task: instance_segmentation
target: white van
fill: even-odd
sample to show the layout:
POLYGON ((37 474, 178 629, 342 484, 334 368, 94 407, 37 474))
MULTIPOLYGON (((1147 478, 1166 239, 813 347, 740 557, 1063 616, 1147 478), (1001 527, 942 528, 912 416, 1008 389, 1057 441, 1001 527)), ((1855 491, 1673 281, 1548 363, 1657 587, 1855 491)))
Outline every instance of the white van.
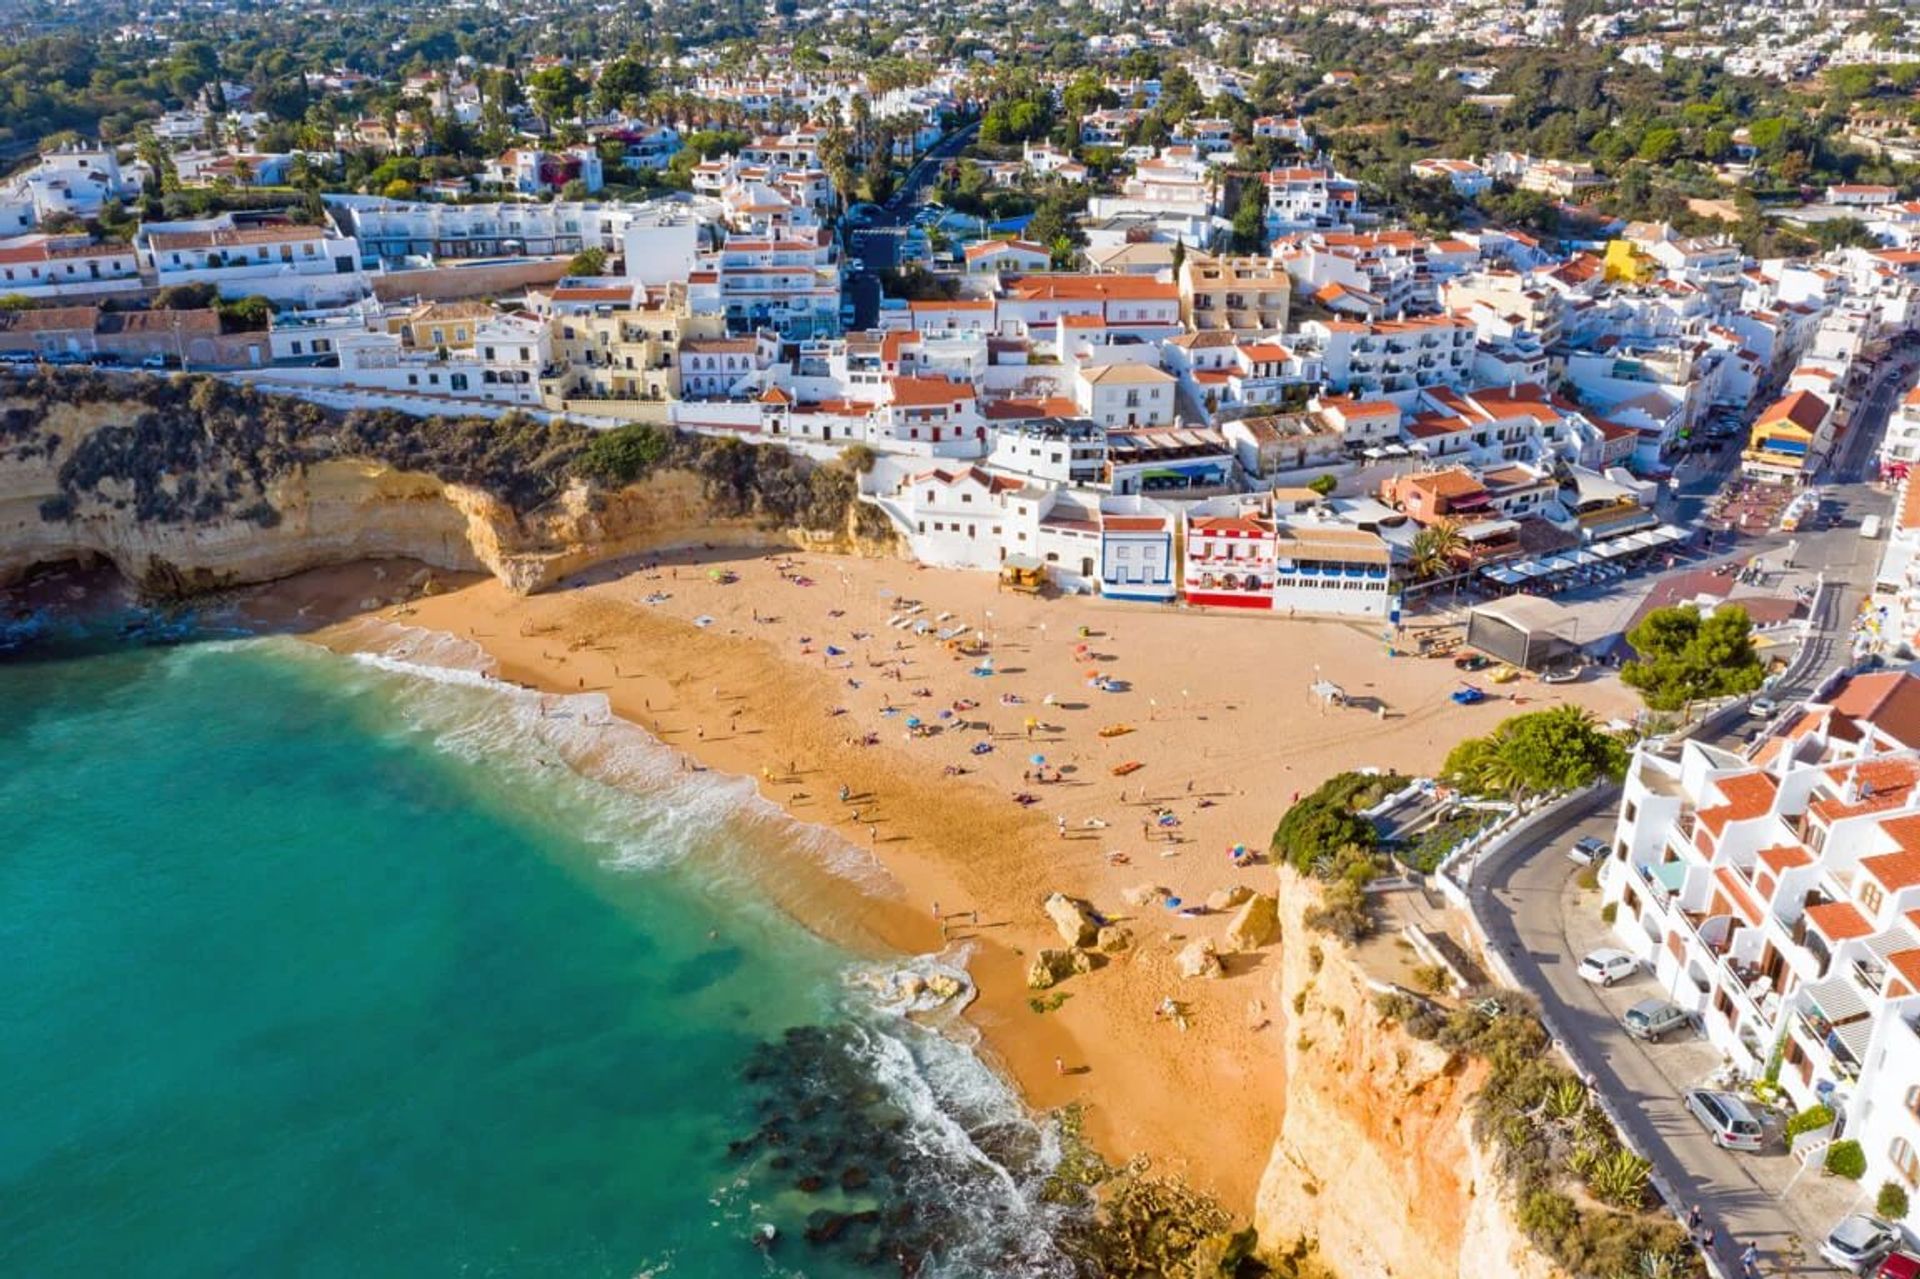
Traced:
POLYGON ((1859 536, 1863 539, 1871 540, 1878 538, 1881 528, 1882 521, 1880 516, 1876 514, 1870 514, 1863 517, 1859 529, 1859 536))

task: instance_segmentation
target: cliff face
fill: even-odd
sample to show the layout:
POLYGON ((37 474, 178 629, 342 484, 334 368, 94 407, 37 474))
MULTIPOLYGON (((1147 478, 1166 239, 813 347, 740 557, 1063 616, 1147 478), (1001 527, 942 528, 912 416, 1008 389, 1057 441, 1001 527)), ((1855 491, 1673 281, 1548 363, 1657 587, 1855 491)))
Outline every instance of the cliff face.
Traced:
POLYGON ((808 532, 718 510, 701 475, 679 469, 656 470, 641 482, 612 492, 573 480, 531 512, 521 513, 495 493, 376 457, 327 447, 338 439, 316 432, 310 453, 231 457, 218 441, 155 447, 152 431, 122 439, 153 407, 136 399, 18 400, 0 397, 0 419, 32 420, 0 449, 0 586, 42 563, 103 559, 150 594, 175 596, 273 580, 313 567, 371 558, 407 557, 447 570, 491 572, 516 591, 532 593, 601 562, 691 540, 885 552, 886 545, 862 543, 852 528, 808 532))
POLYGON ((1483 1068, 1409 1036, 1375 1011, 1373 993, 1351 955, 1330 938, 1308 931, 1302 920, 1311 890, 1292 880, 1281 890, 1285 918, 1275 992, 1288 1017, 1285 1118, 1257 1197, 1254 1222, 1262 1240, 1277 1242, 1302 1235, 1318 1240, 1320 1256, 1344 1279, 1483 1279, 1490 1274, 1525 1279, 1553 1279, 1557 1271, 1517 1230, 1493 1169, 1493 1158, 1471 1136, 1470 1104, 1483 1068))

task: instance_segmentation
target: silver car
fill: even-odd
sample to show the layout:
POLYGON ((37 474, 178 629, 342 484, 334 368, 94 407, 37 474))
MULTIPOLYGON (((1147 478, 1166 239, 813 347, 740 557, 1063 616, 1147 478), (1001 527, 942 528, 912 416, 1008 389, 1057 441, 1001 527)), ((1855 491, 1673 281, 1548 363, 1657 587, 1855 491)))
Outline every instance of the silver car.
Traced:
POLYGON ((1623 1026, 1632 1037, 1650 1042, 1656 1042, 1672 1031, 1687 1028, 1690 1024, 1690 1016, 1685 1009, 1668 1001, 1657 999, 1647 999, 1639 1002, 1630 1007, 1623 1016, 1623 1026))
POLYGON ((1707 1129, 1714 1144, 1724 1149, 1751 1152, 1763 1149, 1764 1131, 1759 1121, 1739 1098, 1728 1092, 1695 1088, 1685 1094, 1685 1103, 1688 1109, 1707 1129))
POLYGON ((1878 1218, 1862 1214, 1850 1214, 1837 1223, 1819 1248, 1820 1256, 1830 1264, 1855 1275, 1866 1275, 1894 1250, 1899 1241, 1898 1231, 1890 1224, 1878 1218))

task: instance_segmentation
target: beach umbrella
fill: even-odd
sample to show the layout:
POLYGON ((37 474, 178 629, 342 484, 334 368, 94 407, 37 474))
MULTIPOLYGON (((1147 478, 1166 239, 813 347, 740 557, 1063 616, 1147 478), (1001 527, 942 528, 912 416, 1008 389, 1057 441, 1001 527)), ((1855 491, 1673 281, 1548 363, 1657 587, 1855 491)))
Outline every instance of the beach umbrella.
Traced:
POLYGON ((920 718, 916 717, 908 717, 906 723, 909 728, 917 728, 921 726, 922 722, 920 718))
POLYGON ((1169 896, 1164 901, 1164 905, 1171 910, 1176 910, 1180 908, 1182 904, 1182 899, 1178 897, 1173 897, 1169 896))
POLYGON ((1030 763, 1038 766, 1046 764, 1046 757, 1041 754, 1035 754, 1030 757, 1030 763))

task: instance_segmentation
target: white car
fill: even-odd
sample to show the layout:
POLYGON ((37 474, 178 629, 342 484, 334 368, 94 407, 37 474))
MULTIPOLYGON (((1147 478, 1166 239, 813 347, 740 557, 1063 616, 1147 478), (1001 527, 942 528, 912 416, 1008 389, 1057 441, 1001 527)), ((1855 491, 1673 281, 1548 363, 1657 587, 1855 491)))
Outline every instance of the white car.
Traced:
POLYGON ((1750 703, 1749 708, 1751 714, 1758 718, 1771 719, 1779 710, 1779 703, 1770 697, 1757 697, 1750 703))
POLYGON ((1587 836, 1579 839, 1571 846, 1567 854, 1569 860, 1580 866, 1589 866, 1606 852, 1607 846, 1603 840, 1592 836, 1587 836))
POLYGON ((1899 1241, 1898 1231, 1886 1221, 1862 1214, 1850 1214, 1837 1223, 1819 1248, 1820 1257, 1831 1265, 1855 1275, 1867 1274, 1896 1247, 1899 1241))
POLYGON ((1629 953, 1611 948, 1603 948, 1590 953, 1581 960, 1576 974, 1585 981, 1607 987, 1632 976, 1638 971, 1638 962, 1629 953))

